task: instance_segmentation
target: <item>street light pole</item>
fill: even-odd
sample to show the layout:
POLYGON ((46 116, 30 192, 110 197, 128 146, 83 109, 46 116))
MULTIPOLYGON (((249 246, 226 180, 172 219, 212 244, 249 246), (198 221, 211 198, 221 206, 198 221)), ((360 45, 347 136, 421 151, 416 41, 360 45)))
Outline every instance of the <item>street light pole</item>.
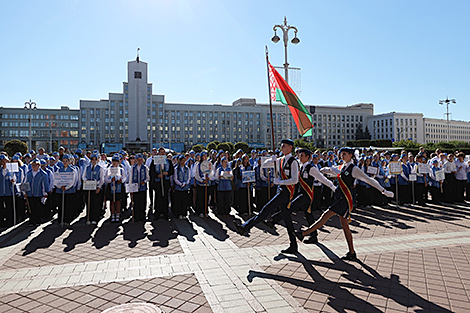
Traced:
MULTIPOLYGON (((275 43, 279 42, 280 38, 277 35, 277 29, 281 30, 283 34, 283 38, 285 55, 285 63, 283 64, 285 73, 284 77, 286 82, 289 83, 288 76, 288 68, 289 64, 287 55, 288 55, 287 51, 289 37, 288 34, 290 29, 294 30, 294 37, 291 41, 292 44, 297 44, 301 41, 297 37, 298 28, 288 25, 286 17, 285 16, 283 25, 276 25, 273 27, 274 35, 271 40, 275 43)), ((287 137, 290 138, 291 136, 291 119, 289 115, 289 109, 287 104, 285 108, 285 112, 287 119, 287 137)))
POLYGON ((33 149, 32 148, 32 119, 31 110, 36 110, 37 108, 35 101, 34 103, 30 98, 29 102, 25 102, 24 110, 25 109, 29 111, 29 150, 33 149))
POLYGON ((449 118, 451 113, 449 113, 449 104, 452 103, 456 104, 456 100, 454 99, 448 99, 448 97, 444 100, 439 100, 439 104, 442 105, 446 104, 447 109, 445 114, 447 118, 447 142, 451 141, 450 140, 450 123, 449 118))

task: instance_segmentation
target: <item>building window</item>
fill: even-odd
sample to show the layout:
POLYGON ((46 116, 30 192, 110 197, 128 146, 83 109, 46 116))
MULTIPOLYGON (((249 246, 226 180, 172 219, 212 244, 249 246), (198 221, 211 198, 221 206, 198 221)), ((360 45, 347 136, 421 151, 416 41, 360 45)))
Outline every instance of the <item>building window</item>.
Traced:
POLYGON ((137 79, 141 79, 142 77, 142 72, 138 71, 134 72, 134 78, 137 79))

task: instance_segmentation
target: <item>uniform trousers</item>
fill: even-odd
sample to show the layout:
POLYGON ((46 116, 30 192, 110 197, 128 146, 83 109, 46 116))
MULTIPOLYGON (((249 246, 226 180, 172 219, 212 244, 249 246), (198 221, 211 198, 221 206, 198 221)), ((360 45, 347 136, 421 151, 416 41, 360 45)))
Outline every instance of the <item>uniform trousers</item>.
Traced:
POLYGON ((1 196, 0 199, 0 226, 12 226, 13 224, 13 200, 12 196, 1 196))
POLYGON ((420 205, 422 205, 426 203, 427 199, 427 189, 424 183, 416 183, 415 181, 414 185, 414 189, 415 201, 420 205))
POLYGON ((206 188, 206 186, 202 185, 196 185, 196 202, 195 213, 199 215, 200 214, 205 214, 206 188))
POLYGON ((138 222, 141 221, 145 221, 147 201, 147 192, 145 189, 144 191, 134 192, 132 196, 133 198, 133 203, 134 221, 138 222))
POLYGON ((237 195, 238 200, 239 208, 238 210, 239 214, 248 214, 250 211, 250 207, 253 208, 253 199, 251 191, 251 187, 247 187, 243 188, 239 188, 237 195))
MULTIPOLYGON (((58 220, 60 224, 62 221, 62 212, 64 213, 63 217, 64 223, 71 223, 74 218, 76 215, 76 206, 77 208, 76 202, 77 198, 75 193, 64 194, 64 205, 62 208, 62 194, 57 194, 58 208, 58 220)), ((33 208, 31 208, 31 211, 33 211, 33 208)), ((42 205, 40 202, 39 203, 42 205)), ((32 207, 31 203, 30 204, 32 207)))
POLYGON ((465 200, 470 201, 470 183, 468 182, 466 183, 465 194, 465 200))
POLYGON ((399 202, 400 204, 404 204, 406 203, 408 204, 412 202, 411 195, 411 185, 400 185, 399 183, 398 188, 398 194, 399 202))
POLYGON ((104 191, 100 189, 100 191, 97 195, 95 190, 88 191, 84 191, 86 192, 86 198, 87 214, 89 214, 89 220, 97 222, 100 218, 103 204, 103 199, 104 191), (88 200, 88 193, 90 196, 90 200, 88 200), (88 202, 90 205, 89 209, 88 207, 88 202))
POLYGON ((223 215, 227 215, 231 212, 231 207, 230 207, 232 195, 232 191, 218 191, 217 196, 217 208, 218 214, 223 215))
POLYGON ((41 220, 42 208, 41 197, 28 197, 27 200, 28 200, 31 212, 30 217, 30 223, 33 224, 40 224, 41 220))
POLYGON ((184 217, 187 215, 187 209, 189 205, 189 190, 182 191, 178 190, 175 190, 174 193, 171 209, 174 216, 180 216, 180 215, 184 217))
POLYGON ((453 203, 455 202, 456 188, 456 182, 455 175, 452 173, 446 173, 445 175, 445 179, 443 183, 443 189, 444 193, 443 197, 443 201, 447 203, 453 203))
POLYGON ((249 231, 253 227, 259 223, 265 220, 269 216, 273 214, 276 209, 280 208, 281 209, 286 208, 290 200, 290 194, 288 188, 283 186, 279 186, 276 195, 262 208, 259 214, 254 216, 245 222, 242 227, 245 231, 249 231))
POLYGON ((170 184, 169 180, 163 180, 164 184, 164 189, 162 194, 161 182, 157 182, 156 185, 156 191, 155 204, 154 202, 155 208, 155 218, 157 218, 158 219, 160 215, 162 215, 166 218, 170 217, 169 216, 169 205, 168 198, 170 186, 170 184))
POLYGON ((467 181, 465 180, 460 180, 456 179, 455 182, 456 187, 455 190, 455 201, 460 202, 464 202, 464 193, 467 181))
POLYGON ((429 187, 430 193, 431 193, 432 203, 437 204, 439 204, 442 200, 442 195, 440 187, 429 187))

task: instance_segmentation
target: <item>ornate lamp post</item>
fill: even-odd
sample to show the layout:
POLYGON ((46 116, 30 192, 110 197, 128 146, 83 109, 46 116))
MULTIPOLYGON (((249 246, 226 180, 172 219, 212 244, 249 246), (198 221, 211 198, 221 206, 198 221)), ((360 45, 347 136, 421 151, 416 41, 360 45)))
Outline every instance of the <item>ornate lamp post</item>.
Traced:
MULTIPOLYGON (((291 41, 292 44, 298 44, 300 41, 297 36, 298 29, 296 27, 288 25, 286 17, 285 16, 283 25, 276 25, 273 27, 274 35, 271 40, 275 43, 279 42, 281 37, 277 36, 277 29, 282 30, 283 36, 284 47, 285 57, 285 63, 283 64, 285 73, 285 79, 287 83, 289 82, 288 77, 288 67, 289 65, 287 55, 287 49, 289 38, 288 34, 290 29, 294 30, 294 37, 291 41)), ((291 119, 289 115, 289 109, 287 105, 285 108, 285 112, 287 119, 287 137, 290 138, 291 136, 291 119)))
POLYGON ((36 110, 37 108, 36 103, 32 101, 30 98, 29 102, 25 102, 25 104, 24 109, 29 111, 29 150, 33 149, 32 148, 32 128, 31 130, 32 125, 31 110, 36 110))

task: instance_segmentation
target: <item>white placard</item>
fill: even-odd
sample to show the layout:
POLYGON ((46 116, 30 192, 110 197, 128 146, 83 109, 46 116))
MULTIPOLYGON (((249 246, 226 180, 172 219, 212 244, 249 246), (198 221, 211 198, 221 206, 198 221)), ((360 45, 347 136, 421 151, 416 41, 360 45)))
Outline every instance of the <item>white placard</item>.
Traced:
POLYGON ((127 193, 131 193, 138 192, 139 190, 139 184, 137 183, 131 183, 129 184, 125 184, 126 191, 127 193))
POLYGON ((116 167, 110 166, 108 169, 109 177, 114 177, 118 175, 120 175, 120 167, 116 167))
POLYGON ((97 181, 93 180, 88 180, 83 182, 83 190, 96 190, 97 188, 97 181))
POLYGON ((242 183, 256 182, 255 181, 255 171, 242 171, 242 183))
POLYGON ((436 180, 439 181, 444 180, 445 178, 445 174, 444 170, 439 170, 441 171, 437 171, 435 172, 436 180))
POLYGON ((393 161, 389 163, 390 173, 393 174, 401 174, 403 169, 402 166, 401 162, 395 161, 393 161))
POLYGON ((25 182, 21 184, 20 185, 20 191, 25 192, 27 192, 31 190, 30 187, 30 186, 29 182, 25 182))
POLYGON ((367 168, 367 174, 376 175, 378 174, 378 169, 377 167, 369 166, 367 168))
POLYGON ((72 172, 55 172, 54 175, 54 182, 55 186, 59 187, 72 185, 74 181, 74 173, 72 172))
POLYGON ((223 177, 228 179, 232 177, 233 175, 232 171, 222 171, 221 173, 223 177))
POLYGON ((261 157, 261 167, 262 169, 267 168, 274 168, 274 159, 273 161, 272 157, 261 157))
POLYGON ((203 174, 207 174, 211 171, 212 167, 212 163, 209 161, 207 160, 202 162, 200 168, 203 174))
POLYGON ((417 181, 417 174, 413 173, 410 173, 409 176, 409 181, 417 181))
POLYGON ((421 174, 428 174, 430 170, 430 168, 428 164, 420 163, 418 163, 418 173, 421 174))
POLYGON ((153 157, 153 161, 155 165, 164 165, 166 162, 166 158, 167 160, 166 156, 162 155, 157 155, 153 157))
POLYGON ((7 169, 10 173, 14 173, 19 171, 18 164, 19 163, 7 163, 6 166, 7 169))

